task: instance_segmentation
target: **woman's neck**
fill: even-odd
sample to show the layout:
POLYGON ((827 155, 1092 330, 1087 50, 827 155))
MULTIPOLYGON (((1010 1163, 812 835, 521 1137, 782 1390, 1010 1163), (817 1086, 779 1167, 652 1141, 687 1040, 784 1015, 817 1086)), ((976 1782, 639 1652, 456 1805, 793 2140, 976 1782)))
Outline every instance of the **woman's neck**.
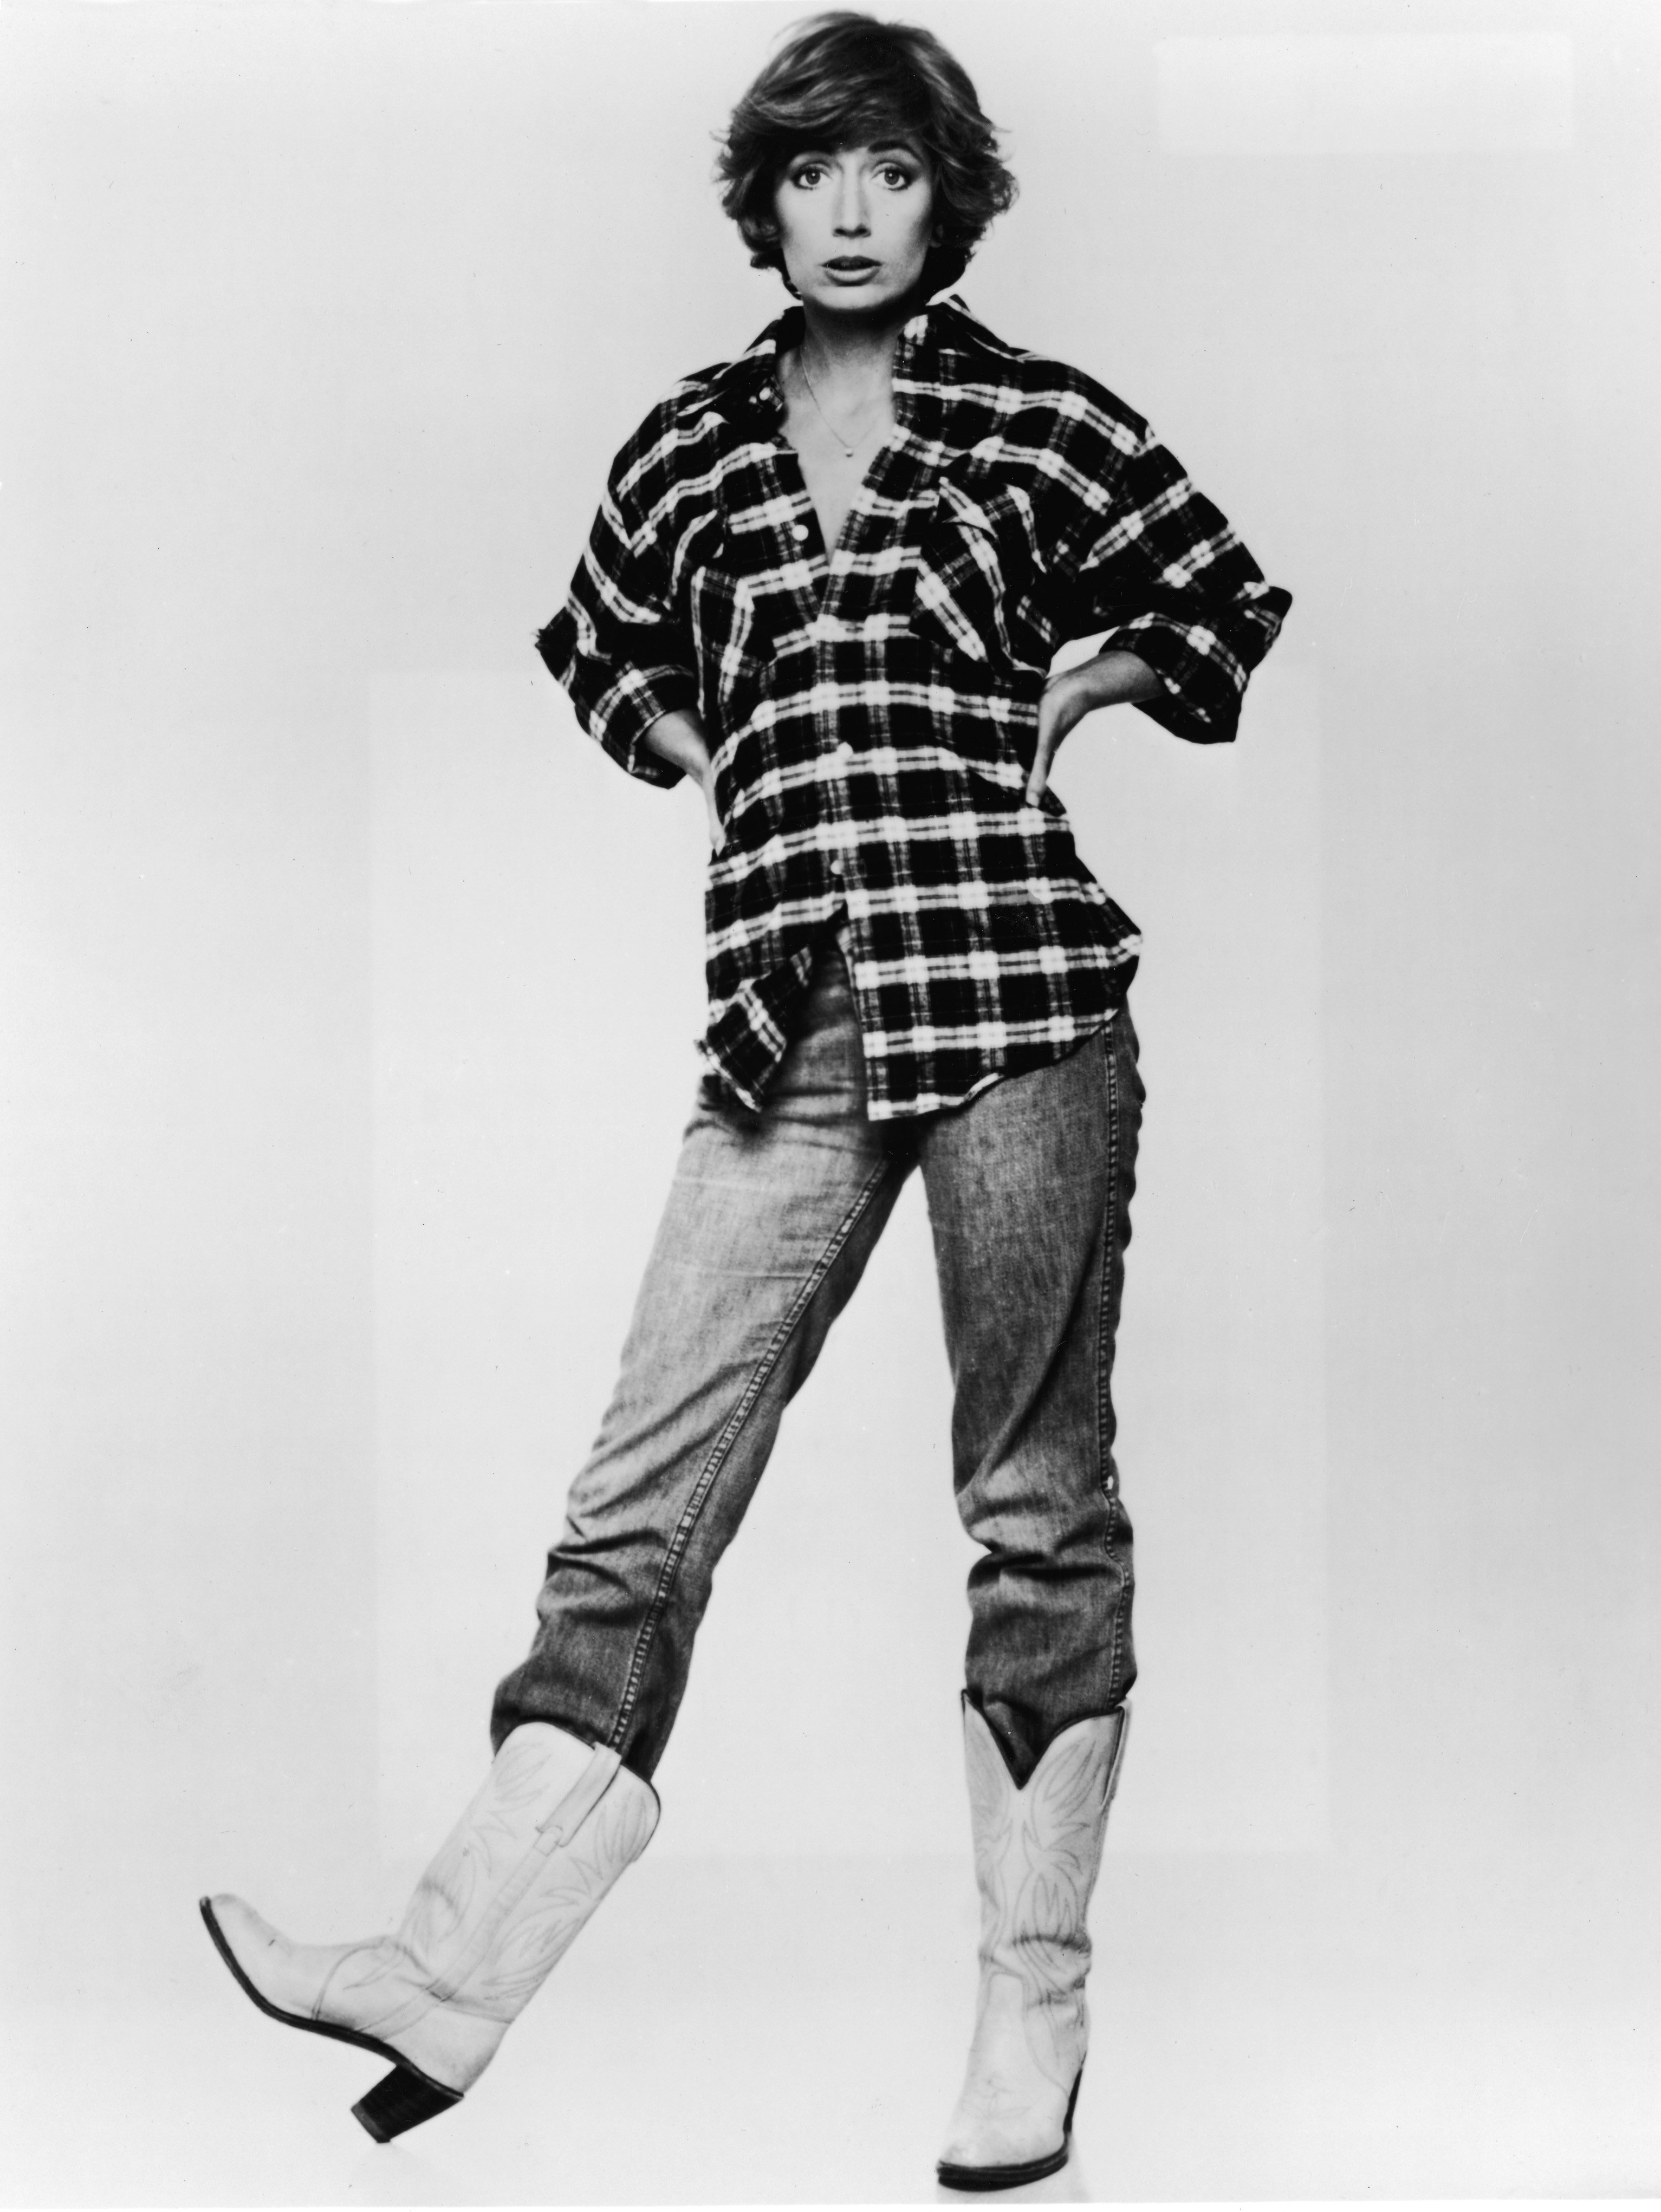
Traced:
POLYGON ((888 377, 902 331, 916 309, 910 307, 890 317, 869 321, 816 314, 811 307, 805 306, 802 350, 812 373, 836 384, 866 385, 888 377))

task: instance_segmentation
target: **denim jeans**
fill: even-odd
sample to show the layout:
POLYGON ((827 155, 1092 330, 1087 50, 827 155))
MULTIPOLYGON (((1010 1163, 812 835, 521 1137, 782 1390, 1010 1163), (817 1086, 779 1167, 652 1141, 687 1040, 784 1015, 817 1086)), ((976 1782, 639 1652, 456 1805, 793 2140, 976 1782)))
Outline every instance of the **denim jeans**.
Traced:
POLYGON ((563 1534, 550 1554, 531 1655, 499 1685, 491 1722, 496 1744, 523 1720, 545 1720, 617 1752, 633 1771, 649 1778, 673 1726, 716 1564, 737 1530, 772 1449, 781 1418, 856 1285, 908 1174, 920 1168, 927 1197, 954 1395, 951 1443, 957 1506, 982 1553, 970 1571, 966 1682, 1020 1784, 1062 1728, 1119 1707, 1133 1680, 1131 1528, 1118 1494, 1110 1382, 1142 1095, 1128 1009, 1054 1065, 996 1082, 959 1109, 910 1121, 867 1120, 861 1042, 844 963, 832 945, 821 958, 792 1043, 759 1115, 735 1105, 706 1080, 692 1116, 623 1354, 621 1375, 593 1452, 570 1488, 563 1534))

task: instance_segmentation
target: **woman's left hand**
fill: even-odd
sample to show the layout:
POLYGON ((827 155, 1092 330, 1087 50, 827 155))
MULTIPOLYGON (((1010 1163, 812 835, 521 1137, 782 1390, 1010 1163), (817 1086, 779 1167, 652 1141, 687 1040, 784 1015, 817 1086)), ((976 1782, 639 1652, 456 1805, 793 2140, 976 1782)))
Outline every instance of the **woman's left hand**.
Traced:
POLYGON ((1037 805, 1048 786, 1050 767, 1062 741, 1082 718, 1099 707, 1152 697, 1165 687, 1153 670, 1135 653, 1112 648, 1092 659, 1052 674, 1041 697, 1035 756, 1024 793, 1025 805, 1037 805))
POLYGON ((1097 702, 1090 695, 1090 686, 1080 680, 1092 664, 1059 672, 1050 678, 1041 697, 1035 757, 1027 779, 1024 797, 1025 805, 1037 805, 1047 787, 1051 763, 1064 738, 1097 702))

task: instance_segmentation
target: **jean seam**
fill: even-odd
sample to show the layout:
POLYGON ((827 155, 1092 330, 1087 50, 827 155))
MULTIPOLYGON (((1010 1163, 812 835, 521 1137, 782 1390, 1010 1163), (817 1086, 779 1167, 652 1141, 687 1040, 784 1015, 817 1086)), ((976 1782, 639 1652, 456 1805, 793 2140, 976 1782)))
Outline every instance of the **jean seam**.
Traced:
MULTIPOLYGON (((1103 1226, 1103 1246, 1098 1290, 1097 1395, 1098 1480, 1109 1515, 1104 1541, 1110 1557, 1120 1520, 1117 1486, 1111 1474, 1111 1447, 1107 1436, 1110 1406, 1111 1291, 1119 1220, 1123 1101, 1118 1074, 1116 1036, 1112 1024, 1101 1032, 1109 1126, 1107 1205, 1103 1226)), ((1109 1696, 1116 1696, 1123 1648, 1126 1608, 1122 1590, 1114 1608, 1109 1656, 1109 1696)))
POLYGON ((889 1173, 888 1161, 879 1164, 856 1196, 776 1331, 775 1337, 760 1358, 740 1400, 716 1441, 683 1512, 669 1547, 655 1591, 638 1636, 618 1716, 607 1741, 611 1748, 620 1750, 633 1715, 659 1624, 667 1607, 686 1550, 707 1500, 733 1449, 788 1343, 835 1261, 889 1173))

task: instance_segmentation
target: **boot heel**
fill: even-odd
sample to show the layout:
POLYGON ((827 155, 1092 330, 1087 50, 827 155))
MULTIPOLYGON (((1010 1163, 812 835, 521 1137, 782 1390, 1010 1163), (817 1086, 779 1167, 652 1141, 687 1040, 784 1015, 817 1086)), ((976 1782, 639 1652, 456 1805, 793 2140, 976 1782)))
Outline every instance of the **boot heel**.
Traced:
POLYGON ((400 2064, 391 2072, 351 2108, 353 2115, 376 2142, 385 2143, 461 2102, 460 2093, 450 2091, 400 2064))

